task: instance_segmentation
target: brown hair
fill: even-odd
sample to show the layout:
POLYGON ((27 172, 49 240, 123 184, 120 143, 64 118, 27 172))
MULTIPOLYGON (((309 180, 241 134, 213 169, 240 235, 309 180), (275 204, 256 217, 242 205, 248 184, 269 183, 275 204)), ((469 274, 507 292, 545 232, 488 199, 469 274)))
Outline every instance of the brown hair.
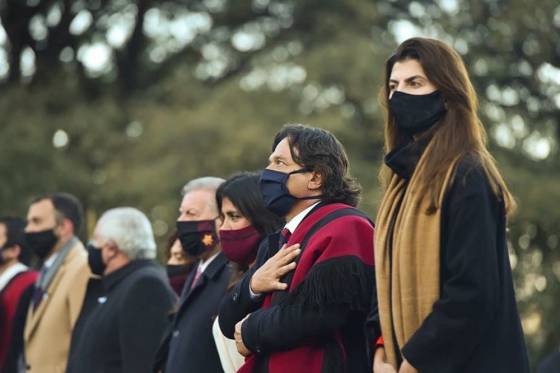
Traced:
MULTIPOLYGON (((447 110, 445 116, 434 126, 420 137, 429 137, 430 145, 426 150, 429 161, 421 177, 421 191, 428 192, 431 199, 431 211, 437 208, 438 194, 443 184, 447 170, 455 160, 469 154, 474 156, 486 173, 492 189, 498 198, 503 199, 508 215, 515 210, 515 201, 496 166, 496 162, 486 148, 487 134, 477 114, 478 102, 475 90, 469 78, 464 62, 457 52, 441 41, 427 38, 412 38, 403 42, 386 62, 384 85, 381 89, 379 99, 385 110, 385 153, 388 153, 406 141, 406 135, 398 129, 388 108, 389 96, 389 80, 395 63, 411 59, 417 60, 421 65, 428 80, 432 82, 441 93, 445 101, 447 110)), ((380 180, 386 189, 394 172, 383 163, 380 172, 380 180)))

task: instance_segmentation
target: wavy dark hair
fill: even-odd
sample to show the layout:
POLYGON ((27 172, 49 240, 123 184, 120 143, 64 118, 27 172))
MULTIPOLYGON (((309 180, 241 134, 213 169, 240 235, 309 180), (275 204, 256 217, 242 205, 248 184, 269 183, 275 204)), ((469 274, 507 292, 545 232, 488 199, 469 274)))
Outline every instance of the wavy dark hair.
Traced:
POLYGON ((216 199, 219 212, 221 213, 223 198, 227 197, 240 212, 245 217, 249 220, 254 227, 261 235, 265 236, 277 231, 284 223, 282 219, 278 217, 269 210, 266 207, 261 194, 259 184, 260 172, 241 172, 231 176, 223 183, 219 187, 216 192, 216 199))
POLYGON ((356 179, 350 175, 348 158, 343 146, 333 134, 326 130, 299 124, 287 124, 276 134, 272 148, 272 152, 283 139, 287 138, 290 146, 291 156, 295 162, 312 171, 319 173, 322 178, 322 200, 331 203, 338 202, 347 204, 355 207, 359 203, 361 188, 356 179))

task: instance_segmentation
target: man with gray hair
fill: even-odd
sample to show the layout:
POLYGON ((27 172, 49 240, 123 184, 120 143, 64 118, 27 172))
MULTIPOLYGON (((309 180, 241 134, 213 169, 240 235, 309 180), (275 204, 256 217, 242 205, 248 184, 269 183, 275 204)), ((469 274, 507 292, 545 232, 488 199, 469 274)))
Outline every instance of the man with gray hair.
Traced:
POLYGON ((165 273, 161 267, 152 260, 156 257, 156 247, 150 222, 141 211, 130 207, 122 207, 109 210, 103 214, 96 225, 92 240, 88 245, 88 262, 93 273, 102 276, 103 293, 83 320, 83 325, 74 332, 80 332, 80 336, 73 336, 71 351, 67 372, 91 373, 98 372, 152 372, 152 364, 160 341, 168 324, 168 316, 171 312, 176 300, 173 290, 169 286, 165 273))
POLYGON ((221 220, 216 201, 216 190, 224 180, 216 177, 203 177, 191 181, 184 186, 177 224, 178 235, 183 248, 188 255, 199 259, 195 269, 187 277, 181 296, 178 311, 173 322, 173 326, 168 342, 168 352, 165 367, 165 373, 201 372, 208 373, 223 372, 212 333, 212 325, 231 277, 231 271, 227 264, 227 260, 221 251, 217 233, 221 220))

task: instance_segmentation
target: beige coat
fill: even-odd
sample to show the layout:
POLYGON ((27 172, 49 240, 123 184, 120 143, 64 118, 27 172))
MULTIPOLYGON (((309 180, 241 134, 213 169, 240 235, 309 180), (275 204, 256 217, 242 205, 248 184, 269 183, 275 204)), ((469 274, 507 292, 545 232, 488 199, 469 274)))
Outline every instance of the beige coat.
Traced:
POLYGON ((35 373, 65 373, 69 350, 72 331, 80 312, 85 294, 88 280, 91 274, 88 264, 86 251, 80 241, 70 251, 47 289, 46 296, 34 312, 31 304, 27 316, 24 335, 24 342, 25 356, 28 367, 28 372, 35 373))

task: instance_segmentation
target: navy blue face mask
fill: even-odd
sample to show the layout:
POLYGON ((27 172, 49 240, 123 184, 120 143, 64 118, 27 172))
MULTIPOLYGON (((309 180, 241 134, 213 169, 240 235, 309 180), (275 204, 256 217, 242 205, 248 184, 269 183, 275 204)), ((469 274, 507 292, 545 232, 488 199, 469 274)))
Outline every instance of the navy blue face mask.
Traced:
POLYGON ((291 195, 287 187, 287 182, 291 174, 303 173, 310 172, 309 169, 304 168, 287 173, 267 169, 263 170, 259 183, 262 196, 266 207, 275 214, 280 217, 285 217, 289 212, 298 200, 318 199, 322 196, 300 197, 296 197, 291 195))

